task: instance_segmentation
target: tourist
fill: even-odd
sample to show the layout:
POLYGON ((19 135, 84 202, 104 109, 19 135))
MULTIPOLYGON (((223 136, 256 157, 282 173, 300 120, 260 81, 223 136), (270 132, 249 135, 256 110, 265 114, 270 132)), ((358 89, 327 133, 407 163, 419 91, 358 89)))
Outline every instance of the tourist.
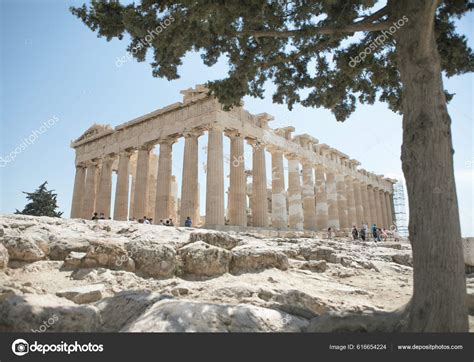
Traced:
POLYGON ((397 228, 396 227, 393 231, 393 235, 394 241, 398 242, 399 241, 400 241, 399 237, 399 233, 397 228))
POLYGON ((373 238, 374 236, 374 241, 376 241, 377 237, 377 227, 375 223, 372 226, 371 230, 372 234, 373 238))
POLYGON ((165 222, 165 226, 171 226, 170 221, 168 218, 165 222))
POLYGON ((143 221, 144 224, 150 224, 150 221, 146 218, 148 217, 144 216, 143 221))
POLYGON ((380 228, 377 228, 376 231, 376 241, 382 241, 381 236, 382 233, 380 228))
POLYGON ((105 217, 104 213, 100 213, 99 219, 101 220, 105 220, 105 217))
POLYGON ((363 240, 361 241, 365 241, 366 237, 366 229, 365 225, 361 228, 360 233, 360 238, 363 240))
POLYGON ((332 239, 332 229, 330 226, 327 231, 327 237, 328 239, 332 239))
POLYGON ((164 223, 162 219, 160 219, 159 224, 160 225, 164 225, 164 223))
POLYGON ((388 237, 387 230, 384 228, 382 228, 381 233, 381 237, 385 243, 385 241, 386 241, 388 237))
POLYGON ((188 215, 185 221, 185 227, 192 227, 192 221, 190 217, 188 215))
POLYGON ((358 240, 359 233, 355 225, 353 225, 352 232, 353 241, 354 240, 358 240))
POLYGON ((94 212, 92 218, 92 220, 98 220, 98 213, 96 212, 94 212))
POLYGON ((169 226, 174 226, 173 218, 171 216, 169 219, 169 226))

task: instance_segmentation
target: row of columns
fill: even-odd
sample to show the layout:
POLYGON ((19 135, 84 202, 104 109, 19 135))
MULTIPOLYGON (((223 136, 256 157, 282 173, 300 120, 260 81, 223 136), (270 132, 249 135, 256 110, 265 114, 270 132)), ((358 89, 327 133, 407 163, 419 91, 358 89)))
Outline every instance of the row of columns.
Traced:
MULTIPOLYGON (((355 178, 327 169, 322 165, 314 165, 300 161, 296 154, 288 154, 270 145, 272 169, 272 195, 271 226, 275 228, 322 230, 331 227, 335 229, 347 229, 354 225, 360 226, 364 223, 387 227, 393 223, 393 202, 389 193, 366 184, 355 178), (288 193, 285 188, 284 165, 283 156, 288 159, 288 193)), ((224 224, 224 165, 223 138, 224 134, 230 138, 230 150, 231 158, 228 215, 230 225, 247 226, 247 198, 244 149, 245 136, 236 131, 223 130, 218 125, 208 129, 206 200, 206 225, 210 227, 224 224)), ((89 218, 94 211, 103 212, 107 218, 110 214, 113 156, 108 156, 100 162, 89 161, 86 167, 78 165, 76 170, 71 217, 89 218)), ((204 130, 194 130, 183 134, 185 139, 181 196, 181 226, 188 215, 195 221, 199 220, 198 149, 198 139, 204 130)), ((265 146, 256 140, 248 139, 252 149, 252 226, 269 227, 265 146)), ((173 206, 172 186, 172 147, 176 138, 160 141, 154 216, 155 222, 170 217, 173 206)), ((133 217, 142 217, 146 214, 149 180, 150 155, 154 145, 148 144, 137 149, 137 166, 134 182, 133 203, 133 217)), ((130 162, 132 150, 124 150, 118 154, 117 180, 114 210, 114 220, 126 220, 128 215, 130 162)))

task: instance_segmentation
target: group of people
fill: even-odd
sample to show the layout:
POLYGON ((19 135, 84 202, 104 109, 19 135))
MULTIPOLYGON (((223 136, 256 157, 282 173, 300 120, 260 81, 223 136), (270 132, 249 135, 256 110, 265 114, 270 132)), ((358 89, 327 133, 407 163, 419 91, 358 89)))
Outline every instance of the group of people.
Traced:
MULTIPOLYGON (((92 217, 91 220, 104 220, 106 219, 104 213, 97 214, 99 213, 95 212, 94 212, 92 217)), ((111 220, 111 218, 109 215, 108 220, 111 220)))
MULTIPOLYGON (((374 223, 371 227, 370 231, 374 241, 376 242, 385 241, 389 238, 390 234, 392 235, 395 241, 399 241, 399 234, 396 228, 390 232, 388 229, 379 227, 374 223)), ((358 240, 359 238, 364 241, 366 240, 368 233, 368 227, 366 224, 358 231, 355 224, 352 229, 352 234, 353 240, 358 240)))
POLYGON ((152 218, 147 218, 145 215, 143 218, 138 220, 139 223, 148 224, 152 224, 152 218))
MULTIPOLYGON (((169 219, 163 220, 159 220, 161 221, 157 224, 159 225, 170 226, 174 226, 174 222, 172 217, 167 218, 169 219)), ((192 227, 192 221, 190 217, 188 216, 185 221, 185 227, 192 227)))
MULTIPOLYGON (((146 216, 142 217, 144 218, 139 218, 138 220, 135 218, 130 218, 129 221, 132 221, 144 224, 151 224, 153 223, 153 219, 146 216)), ((158 225, 169 226, 174 226, 174 222, 172 217, 168 217, 170 218, 163 220, 162 218, 158 224, 158 225)), ((92 218, 92 220, 104 220, 106 219, 104 213, 100 213, 94 212, 92 218)), ((192 219, 188 216, 185 221, 185 227, 192 227, 192 219)), ((108 217, 109 221, 112 217, 108 217)))
POLYGON ((160 219, 160 220, 158 224, 158 225, 169 226, 174 226, 174 222, 172 217, 169 218, 164 220, 162 219, 160 219))
MULTIPOLYGON (((148 225, 153 223, 153 219, 146 216, 145 216, 142 218, 137 219, 132 217, 128 220, 144 224, 148 224, 148 225)), ((169 226, 174 226, 173 218, 171 217, 165 220, 161 219, 158 224, 158 225, 169 226)))
MULTIPOLYGON (((371 227, 370 231, 374 241, 377 242, 382 241, 386 241, 389 236, 389 231, 384 228, 380 228, 374 223, 371 227)), ((359 240, 365 241, 369 237, 368 225, 364 224, 359 231, 355 225, 353 225, 351 233, 353 240, 359 240)), ((138 221, 138 223, 148 224, 152 224, 152 218, 147 218, 149 217, 145 216, 137 220, 134 218, 130 218, 130 221, 138 221)), ((159 221, 158 225, 169 226, 174 226, 174 222, 172 217, 167 218, 169 219, 159 221)), ((104 213, 100 213, 94 212, 91 220, 101 220, 105 219, 104 213)), ((395 241, 399 241, 399 234, 397 229, 395 228, 391 233, 395 241)), ((185 227, 192 227, 192 219, 188 216, 185 221, 185 227)), ((334 232, 330 226, 327 231, 327 235, 328 239, 332 239, 334 232)), ((109 216, 108 219, 112 219, 109 216)))
MULTIPOLYGON (((158 225, 169 226, 174 226, 175 224, 173 219, 174 218, 170 216, 169 218, 162 220, 164 219, 160 219, 158 225)), ((138 222, 141 223, 148 224, 152 224, 152 219, 145 216, 144 215, 143 219, 139 219, 138 222)), ((185 221, 185 227, 192 227, 192 221, 190 217, 188 216, 185 221)), ((131 221, 136 221, 133 219, 131 219, 131 221)))
MULTIPOLYGON (((371 227, 369 235, 368 225, 364 224, 359 230, 354 224, 352 228, 351 233, 353 240, 360 240, 364 241, 370 238, 370 234, 371 234, 375 242, 386 241, 388 238, 390 233, 387 229, 379 227, 374 223, 371 227)), ((391 233, 395 241, 399 241, 399 234, 397 229, 395 228, 391 233)), ((327 233, 328 239, 332 239, 334 233, 331 227, 328 227, 327 233)))

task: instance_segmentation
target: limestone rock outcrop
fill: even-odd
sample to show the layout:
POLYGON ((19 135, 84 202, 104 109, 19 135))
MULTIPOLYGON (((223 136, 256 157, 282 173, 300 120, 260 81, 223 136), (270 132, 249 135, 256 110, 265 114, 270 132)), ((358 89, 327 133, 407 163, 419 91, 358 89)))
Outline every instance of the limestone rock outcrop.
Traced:
POLYGON ((158 243, 146 239, 144 240, 132 240, 127 246, 127 250, 136 267, 138 272, 145 276, 160 278, 168 278, 174 274, 177 266, 176 253, 175 249, 171 246, 158 243))
POLYGON ((269 268, 275 268, 283 270, 287 270, 289 266, 288 258, 283 252, 276 252, 273 250, 264 248, 260 249, 255 249, 244 247, 232 250, 232 259, 230 267, 231 273, 235 274, 258 271, 269 268))
POLYGON ((49 241, 49 250, 50 248, 49 257, 52 260, 63 260, 72 252, 86 252, 90 244, 90 240, 85 238, 77 237, 71 237, 64 239, 58 237, 53 235, 49 241))
POLYGON ((104 284, 97 284, 95 285, 91 285, 79 287, 76 287, 64 290, 58 291, 56 294, 57 296, 66 298, 78 304, 85 304, 94 302, 102 299, 104 295, 104 284))
POLYGON ((0 269, 4 269, 7 268, 9 259, 9 256, 8 251, 3 244, 0 243, 0 269))
POLYGON ((303 263, 300 267, 300 269, 304 269, 314 271, 320 272, 324 272, 327 268, 327 266, 326 261, 322 260, 317 261, 315 260, 310 260, 310 261, 303 263))
POLYGON ((299 332, 303 331, 308 322, 303 319, 275 310, 246 305, 234 305, 203 303, 186 300, 164 300, 155 304, 144 312, 141 316, 120 331, 125 332, 238 332, 299 332))
POLYGON ((98 310, 94 306, 86 305, 79 305, 64 298, 49 294, 42 294, 24 293, 18 290, 11 288, 2 288, 0 291, 0 332, 30 332, 41 331, 41 327, 46 325, 49 332, 90 332, 97 331, 100 324, 100 316, 98 310))
POLYGON ((135 263, 129 256, 125 247, 125 241, 113 239, 104 239, 100 240, 95 240, 90 242, 90 246, 88 247, 86 255, 81 266, 88 268, 101 267, 105 267, 113 269, 120 269, 132 271, 135 269, 135 263))
POLYGON ((190 234, 189 241, 192 242, 200 240, 208 244, 212 245, 229 250, 233 249, 235 247, 239 244, 239 239, 232 236, 227 233, 210 231, 204 232, 193 232, 190 234))
POLYGON ((120 330, 130 323, 137 319, 148 307, 165 298, 170 298, 160 294, 148 291, 131 290, 119 292, 116 295, 103 299, 95 304, 101 315, 101 323, 100 331, 105 332, 116 332, 120 330))
POLYGON ((45 258, 46 256, 45 252, 42 249, 31 236, 19 237, 21 236, 4 236, 3 244, 8 251, 9 256, 10 260, 30 262, 40 260, 45 258))
MULTIPOLYGON (((342 236, 327 241, 324 233, 286 232, 219 232, 203 229, 172 227, 106 220, 94 221, 11 215, 0 215, 0 222, 3 233, 0 241, 0 282, 0 331, 103 332, 133 331, 140 332, 167 331, 290 332, 340 330, 374 330, 364 317, 358 326, 346 327, 335 317, 349 313, 371 316, 398 309, 409 301, 412 294, 411 250, 408 243, 382 243, 354 241, 342 236)), ((473 277, 470 273, 467 277, 469 307, 473 314, 473 277)))
POLYGON ((403 254, 399 253, 401 254, 396 254, 392 256, 392 260, 396 263, 403 265, 410 266, 412 266, 412 258, 410 254, 406 253, 403 254))
POLYGON ((232 256, 231 252, 225 249, 211 245, 201 241, 197 241, 185 246, 179 250, 179 254, 182 260, 184 274, 189 274, 198 276, 211 277, 221 275, 229 271, 229 266, 232 256))

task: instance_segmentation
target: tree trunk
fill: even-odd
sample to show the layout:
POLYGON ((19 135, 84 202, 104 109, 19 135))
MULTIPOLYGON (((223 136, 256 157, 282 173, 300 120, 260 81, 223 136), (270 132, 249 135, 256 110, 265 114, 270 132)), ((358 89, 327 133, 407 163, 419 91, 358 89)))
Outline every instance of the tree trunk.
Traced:
POLYGON ((408 308, 407 330, 417 332, 468 332, 468 321, 463 254, 456 192, 453 168, 453 153, 450 124, 451 120, 448 114, 442 81, 440 62, 434 31, 434 17, 439 1, 433 0, 418 1, 408 0, 390 0, 391 20, 396 22, 406 16, 409 20, 395 32, 398 66, 403 86, 403 125, 402 168, 406 179, 410 213, 409 232, 413 251, 414 283, 413 296, 408 308))

